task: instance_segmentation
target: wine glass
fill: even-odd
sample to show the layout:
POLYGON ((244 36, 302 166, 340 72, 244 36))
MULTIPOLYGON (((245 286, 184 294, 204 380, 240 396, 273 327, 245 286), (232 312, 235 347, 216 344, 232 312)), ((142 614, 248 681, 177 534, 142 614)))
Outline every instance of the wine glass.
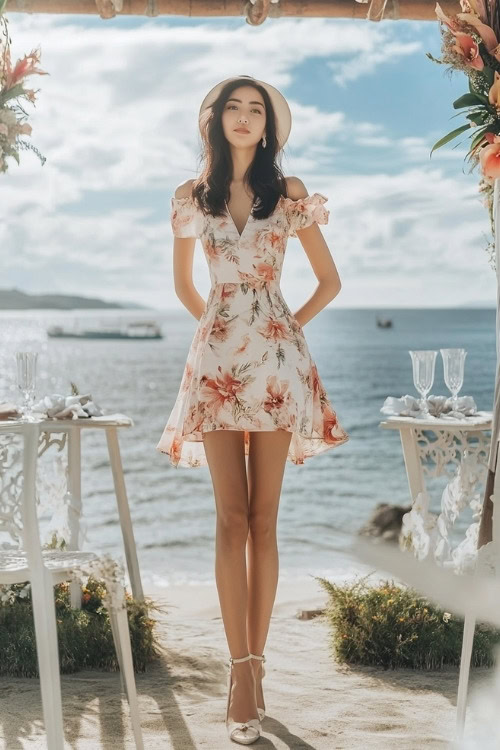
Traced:
POLYGON ((38 352, 29 352, 21 351, 16 353, 17 371, 17 385, 23 396, 24 401, 22 421, 32 422, 37 420, 32 411, 35 396, 36 380, 36 368, 38 352))
POLYGON ((458 409, 458 401, 457 396, 463 385, 464 375, 464 368, 465 358, 467 354, 466 350, 462 348, 448 348, 444 349, 440 349, 443 361, 444 371, 444 377, 445 383, 452 395, 452 410, 458 409))
POLYGON ((412 360, 413 370, 413 379, 415 387, 421 396, 419 400, 419 406, 425 417, 429 414, 426 398, 434 382, 435 364, 437 354, 437 350, 408 350, 412 360))

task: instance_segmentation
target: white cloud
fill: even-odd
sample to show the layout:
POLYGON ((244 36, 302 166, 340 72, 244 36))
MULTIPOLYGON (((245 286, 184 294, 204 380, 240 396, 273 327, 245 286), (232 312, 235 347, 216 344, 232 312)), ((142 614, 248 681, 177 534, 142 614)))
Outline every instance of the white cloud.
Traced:
MULTIPOLYGON (((413 44, 390 44, 395 27, 311 19, 305 21, 285 19, 271 23, 257 29, 202 22, 183 25, 140 21, 136 27, 90 23, 68 16, 10 14, 13 60, 42 42, 41 67, 51 75, 31 78, 30 85, 41 90, 30 121, 34 128, 31 140, 48 159, 43 168, 34 154, 22 151, 20 168, 12 161, 8 174, 0 178, 0 204, 5 217, 0 226, 4 286, 16 284, 28 292, 56 291, 149 303, 161 307, 182 307, 173 291, 171 264, 170 196, 175 185, 196 174, 198 150, 197 112, 202 98, 215 82, 236 72, 245 72, 272 81, 288 97, 294 124, 283 166, 285 174, 297 174, 311 191, 320 191, 330 197, 331 223, 324 231, 345 283, 338 305, 402 302, 418 304, 423 295, 415 287, 416 279, 425 279, 441 303, 455 303, 464 293, 460 285, 467 273, 467 294, 478 299, 493 275, 482 249, 489 222, 470 178, 446 176, 441 166, 457 160, 457 151, 442 149, 429 158, 431 143, 426 135, 397 138, 382 124, 350 119, 343 111, 327 111, 328 99, 317 86, 317 104, 303 103, 294 93, 295 70, 314 59, 324 59, 333 69, 358 55, 373 66, 410 54, 413 44), (365 160, 379 155, 390 164, 393 175, 378 167, 363 175, 365 160), (352 152, 352 174, 340 176, 335 162, 352 152)), ((303 279, 309 274, 311 289, 315 282, 308 260, 295 239, 290 242, 281 285, 291 301, 303 295, 303 279)), ((194 281, 205 296, 210 282, 200 246, 195 254, 194 281)))

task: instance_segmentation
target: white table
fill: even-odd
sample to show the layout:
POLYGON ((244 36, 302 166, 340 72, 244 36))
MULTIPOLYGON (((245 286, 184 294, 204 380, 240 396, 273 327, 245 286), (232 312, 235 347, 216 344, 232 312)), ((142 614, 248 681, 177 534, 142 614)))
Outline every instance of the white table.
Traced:
MULTIPOLYGON (((462 508, 471 503, 480 483, 485 484, 487 475, 491 438, 487 433, 492 429, 492 412, 478 412, 478 414, 465 420, 419 419, 408 417, 392 416, 380 423, 381 428, 399 430, 411 497, 412 507, 421 492, 426 495, 425 476, 438 476, 446 474, 449 478, 447 489, 454 483, 459 485, 460 494, 455 486, 455 498, 460 497, 459 507, 442 507, 441 517, 445 536, 447 526, 451 525, 462 508), (458 474, 459 468, 468 458, 472 458, 475 469, 467 483, 458 474), (429 433, 434 433, 434 439, 430 440, 429 433), (453 471, 447 468, 452 463, 453 471)), ((457 723, 458 737, 462 738, 465 719, 471 656, 476 621, 473 613, 465 615, 457 697, 457 723)), ((481 554, 476 546, 474 570, 478 571, 481 554)), ((424 521, 427 508, 423 507, 424 521)), ((453 497, 451 492, 448 498, 453 497)))
MULTIPOLYGON (((67 445, 68 476, 67 487, 72 496, 74 513, 69 518, 70 536, 66 541, 68 549, 76 549, 78 545, 82 504, 81 477, 81 430, 97 429, 105 431, 109 458, 111 467, 127 566, 132 592, 134 599, 143 601, 144 597, 130 512, 123 473, 118 437, 118 429, 132 427, 134 422, 128 416, 121 414, 112 414, 107 416, 71 419, 39 418, 40 433, 39 456, 54 445, 61 451, 67 445)), ((77 584, 71 587, 71 602, 74 607, 80 606, 80 591, 77 584)), ((0 421, 10 425, 23 424, 20 420, 8 420, 0 421)))
POLYGON ((399 430, 412 504, 419 494, 426 491, 425 477, 437 477, 445 474, 452 480, 455 471, 448 469, 450 463, 458 467, 465 451, 477 454, 486 467, 490 445, 490 438, 486 434, 492 428, 492 412, 479 412, 473 417, 469 417, 463 421, 442 419, 423 419, 400 416, 389 416, 378 425, 384 429, 399 430), (435 433, 432 439, 428 433, 435 433))

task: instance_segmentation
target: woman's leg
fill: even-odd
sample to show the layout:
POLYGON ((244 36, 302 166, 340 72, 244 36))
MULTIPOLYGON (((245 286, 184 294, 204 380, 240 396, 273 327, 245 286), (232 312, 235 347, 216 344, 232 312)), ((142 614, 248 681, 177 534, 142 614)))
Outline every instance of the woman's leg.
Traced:
MULTIPOLYGON (((244 446, 244 432, 232 430, 216 430, 203 434, 204 446, 213 485, 216 508, 216 532, 215 575, 224 626, 230 654, 234 659, 246 656, 249 652, 246 627, 247 605, 247 580, 245 550, 248 533, 248 493, 244 446)), ((234 721, 243 722, 258 716, 255 694, 255 680, 252 667, 254 659, 246 662, 235 663, 232 668, 233 679, 229 715, 234 721)))
MULTIPOLYGON (((264 652, 278 581, 279 563, 276 531, 279 502, 287 455, 292 433, 282 430, 271 432, 251 432, 248 460, 249 530, 248 549, 248 604, 247 635, 250 652, 260 656, 264 652)), ((261 678, 262 661, 253 659, 252 663, 256 679, 256 696, 258 706, 265 708, 262 691, 261 678)))

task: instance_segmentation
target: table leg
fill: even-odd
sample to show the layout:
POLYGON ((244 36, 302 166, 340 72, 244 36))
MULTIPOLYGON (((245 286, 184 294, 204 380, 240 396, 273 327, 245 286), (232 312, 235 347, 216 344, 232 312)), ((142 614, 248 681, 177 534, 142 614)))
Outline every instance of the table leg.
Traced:
MULTIPOLYGON (((68 451, 68 489, 72 497, 72 508, 70 509, 68 522, 70 531, 70 535, 67 546, 70 550, 78 549, 79 543, 80 521, 82 508, 81 495, 81 434, 79 429, 73 429, 68 431, 67 441, 68 451)), ((81 608, 81 600, 82 592, 80 582, 72 582, 70 585, 70 601, 73 608, 81 608)))
POLYGON ((123 538, 126 559, 133 597, 139 601, 143 601, 144 597, 138 562, 135 542, 123 473, 117 431, 116 427, 106 427, 107 442, 112 471, 123 538))
POLYGON ((411 427, 405 427, 400 430, 400 436, 401 440, 412 505, 414 503, 419 493, 426 491, 422 467, 419 452, 415 429, 411 427))

